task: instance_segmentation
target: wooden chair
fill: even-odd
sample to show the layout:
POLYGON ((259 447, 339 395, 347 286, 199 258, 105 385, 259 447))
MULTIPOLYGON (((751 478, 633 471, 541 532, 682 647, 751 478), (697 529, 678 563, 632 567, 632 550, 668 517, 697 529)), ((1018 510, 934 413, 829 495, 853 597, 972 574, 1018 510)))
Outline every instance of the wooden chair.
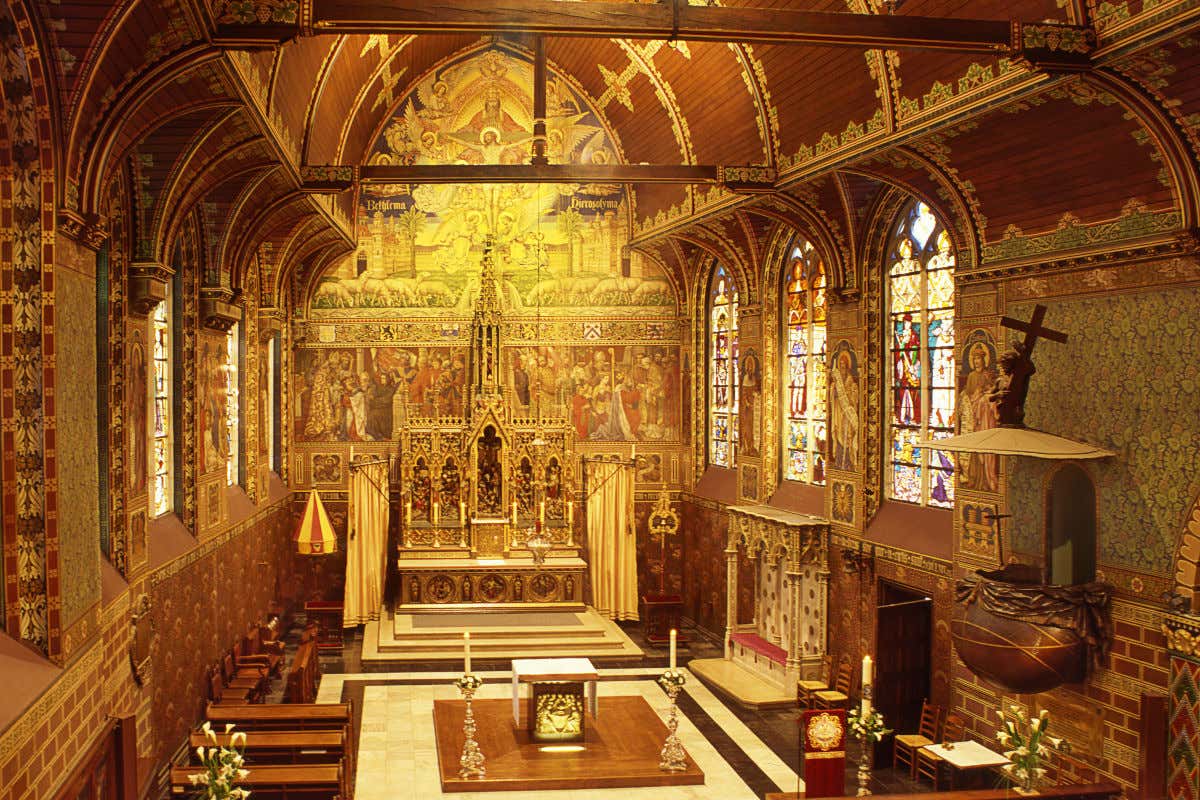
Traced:
POLYGON ((820 676, 810 680, 800 679, 797 684, 797 701, 800 708, 806 710, 814 707, 815 693, 819 691, 825 691, 829 689, 829 681, 832 670, 832 657, 827 655, 822 660, 822 667, 820 676))
POLYGON ((242 686, 226 686, 223 681, 220 669, 216 666, 210 666, 206 673, 207 695, 209 700, 213 703, 222 704, 233 703, 238 704, 251 702, 255 695, 253 688, 242 686))
MULTIPOLYGON (((929 777, 933 784, 934 791, 939 791, 939 784, 941 773, 941 769, 944 764, 951 768, 950 787, 953 788, 953 767, 939 757, 930 752, 927 748, 923 747, 916 751, 917 759, 916 774, 918 779, 922 777, 929 777)), ((961 716, 954 714, 948 714, 943 724, 941 735, 938 739, 942 742, 959 742, 965 740, 965 722, 961 716)))
POLYGON ((847 661, 842 661, 839 665, 832 690, 818 691, 814 693, 814 708, 821 709, 843 708, 848 704, 852 680, 852 665, 847 661))
POLYGON ((899 734, 894 737, 893 769, 898 769, 902 762, 907 768, 911 778, 916 779, 917 760, 916 753, 922 747, 935 743, 937 733, 941 720, 941 708, 926 701, 923 702, 918 732, 914 734, 899 734))

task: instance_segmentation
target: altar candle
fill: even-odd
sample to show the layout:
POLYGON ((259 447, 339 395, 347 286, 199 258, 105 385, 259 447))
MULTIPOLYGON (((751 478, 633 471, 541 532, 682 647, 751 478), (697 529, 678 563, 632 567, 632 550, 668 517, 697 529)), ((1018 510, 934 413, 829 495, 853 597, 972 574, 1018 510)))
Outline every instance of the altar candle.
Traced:
POLYGON ((459 519, 460 523, 465 524, 466 519, 465 514, 465 501, 459 501, 459 510, 460 514, 459 519))
POLYGON ((541 500, 539 504, 539 526, 544 525, 545 517, 545 500, 541 500))
POLYGON ((573 530, 573 512, 574 504, 572 500, 567 503, 567 516, 568 536, 570 536, 573 530))
POLYGON ((412 506, 411 501, 405 501, 405 526, 411 526, 411 514, 412 506))
POLYGON ((471 659, 470 636, 469 631, 465 631, 463 635, 464 645, 464 674, 471 675, 471 659))
POLYGON ((673 672, 676 668, 676 651, 677 631, 673 627, 670 631, 670 668, 673 672))
POLYGON ((439 501, 434 501, 432 508, 432 523, 434 526, 438 525, 440 517, 440 505, 439 501))
POLYGON ((512 503, 511 512, 512 521, 512 525, 515 526, 518 524, 518 506, 517 501, 514 500, 512 503))
POLYGON ((871 712, 871 702, 870 697, 873 678, 873 668, 871 656, 867 655, 863 657, 862 666, 862 695, 860 716, 865 719, 871 712))

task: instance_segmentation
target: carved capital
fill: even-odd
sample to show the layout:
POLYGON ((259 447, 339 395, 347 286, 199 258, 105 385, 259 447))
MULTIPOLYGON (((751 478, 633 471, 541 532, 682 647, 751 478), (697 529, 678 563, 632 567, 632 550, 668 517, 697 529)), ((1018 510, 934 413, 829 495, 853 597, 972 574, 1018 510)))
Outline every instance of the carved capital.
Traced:
MULTIPOLYGON (((213 24, 213 40, 215 44, 228 47, 257 48, 275 46, 302 33, 301 3, 296 0, 211 0, 210 11, 213 24)), ((311 3, 304 3, 305 11, 311 8, 311 3)))
POLYGON ((102 217, 96 214, 84 214, 72 209, 64 208, 58 208, 56 221, 59 231, 80 244, 94 251, 98 250, 108 238, 107 221, 102 217))
POLYGON ((234 292, 226 287, 203 287, 201 291, 200 306, 200 316, 204 327, 225 333, 229 332, 233 326, 242 320, 243 313, 241 308, 234 304, 234 292))
POLYGON ((174 270, 166 265, 150 261, 132 262, 129 268, 129 307, 132 313, 144 317, 150 314, 167 297, 168 285, 174 274, 174 270))

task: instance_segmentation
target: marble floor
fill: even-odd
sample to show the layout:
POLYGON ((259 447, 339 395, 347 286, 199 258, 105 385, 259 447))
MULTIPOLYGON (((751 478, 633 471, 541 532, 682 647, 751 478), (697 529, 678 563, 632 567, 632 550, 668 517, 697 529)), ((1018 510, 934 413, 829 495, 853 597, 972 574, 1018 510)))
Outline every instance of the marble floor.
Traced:
MULTIPOLYGON (((433 700, 457 698, 452 674, 403 672, 366 675, 324 674, 317 702, 333 702, 353 697, 361 715, 355 797, 359 800, 392 800, 446 796, 463 800, 507 800, 530 795, 522 792, 441 793, 438 779, 432 716, 433 700)), ((626 800, 644 797, 665 800, 753 800, 774 791, 796 791, 800 785, 796 772, 694 677, 690 676, 680 707, 679 738, 706 775, 705 786, 538 792, 539 800, 626 800)), ((654 681, 659 669, 601 669, 600 696, 643 696, 664 720, 669 712, 669 700, 654 681)), ((491 671, 477 697, 502 699, 510 696, 509 673, 491 671)))

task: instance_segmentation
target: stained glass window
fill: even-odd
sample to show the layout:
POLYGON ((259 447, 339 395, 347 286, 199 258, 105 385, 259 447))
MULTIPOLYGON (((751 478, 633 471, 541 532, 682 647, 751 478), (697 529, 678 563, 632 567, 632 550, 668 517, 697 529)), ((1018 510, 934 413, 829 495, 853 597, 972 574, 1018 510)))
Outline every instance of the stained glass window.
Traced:
POLYGON ((783 284, 784 372, 782 384, 785 395, 783 402, 785 422, 783 427, 784 479, 823 485, 825 480, 827 437, 826 384, 826 310, 824 265, 810 242, 799 238, 793 245, 788 270, 783 284))
POLYGON ((710 392, 709 401, 709 464, 732 468, 735 463, 738 434, 739 375, 738 370, 738 308, 739 298, 737 288, 725 268, 719 264, 713 276, 710 292, 709 340, 710 352, 709 377, 710 392))
POLYGON ((239 484, 239 434, 240 418, 238 373, 239 363, 239 326, 235 323, 227 335, 225 368, 226 372, 226 446, 227 461, 226 465, 227 485, 239 484))
POLYGON ((171 398, 172 383, 171 334, 171 301, 169 296, 157 305, 152 317, 153 331, 153 381, 150 400, 152 404, 153 434, 151 461, 154 469, 152 504, 153 516, 169 513, 173 508, 173 424, 171 398))
POLYGON ((954 491, 952 453, 918 446, 921 440, 934 441, 952 436, 955 422, 954 261, 950 238, 943 223, 924 202, 912 202, 896 225, 889 254, 888 319, 890 450, 887 494, 891 499, 938 507, 953 507, 954 491))

